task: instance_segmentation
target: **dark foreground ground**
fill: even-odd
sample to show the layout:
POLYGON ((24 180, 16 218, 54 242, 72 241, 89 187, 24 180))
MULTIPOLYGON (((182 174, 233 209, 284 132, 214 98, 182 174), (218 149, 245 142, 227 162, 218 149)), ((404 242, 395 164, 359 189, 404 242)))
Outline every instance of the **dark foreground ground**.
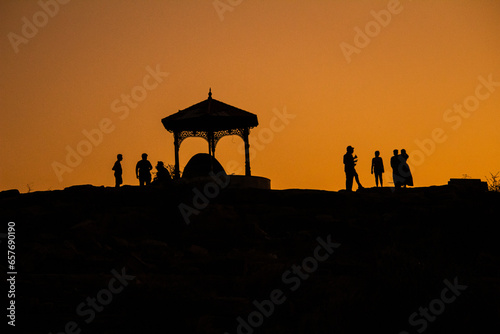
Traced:
MULTIPOLYGON (((179 211, 179 204, 193 206, 193 187, 171 189, 126 187, 120 189, 79 186, 64 190, 4 196, 0 201, 1 233, 5 233, 9 220, 16 223, 16 333, 33 333, 303 333, 494 333, 500 331, 500 246, 498 233, 500 193, 471 193, 456 191, 448 186, 413 189, 395 193, 389 189, 350 193, 303 190, 223 190, 208 205, 190 217, 188 226, 179 211)), ((2 254, 6 254, 6 238, 1 238, 2 254)), ((1 260, 1 271, 7 272, 6 262, 1 260)))

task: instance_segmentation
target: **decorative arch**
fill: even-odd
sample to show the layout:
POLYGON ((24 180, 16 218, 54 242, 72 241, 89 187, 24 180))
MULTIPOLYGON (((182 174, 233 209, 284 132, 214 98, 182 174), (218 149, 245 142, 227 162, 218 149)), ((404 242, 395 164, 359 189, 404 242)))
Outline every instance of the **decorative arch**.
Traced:
POLYGON ((215 149, 217 144, 223 136, 235 135, 239 136, 245 143, 245 176, 251 176, 249 149, 249 136, 250 128, 240 128, 238 129, 222 130, 214 132, 204 131, 191 131, 187 130, 181 131, 173 131, 174 137, 175 161, 174 177, 179 179, 180 171, 180 165, 179 152, 181 143, 186 139, 192 137, 199 137, 207 140, 209 153, 213 157, 215 157, 215 149))

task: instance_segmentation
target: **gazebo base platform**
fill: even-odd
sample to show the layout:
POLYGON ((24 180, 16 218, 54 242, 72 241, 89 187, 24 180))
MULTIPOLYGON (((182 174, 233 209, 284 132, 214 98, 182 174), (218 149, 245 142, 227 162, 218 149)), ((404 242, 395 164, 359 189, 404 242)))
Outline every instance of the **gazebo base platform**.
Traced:
POLYGON ((220 180, 215 180, 211 177, 207 176, 205 177, 183 178, 177 181, 178 184, 198 186, 202 186, 210 182, 214 182, 218 184, 221 188, 238 189, 246 189, 250 188, 259 189, 271 189, 270 184, 270 179, 263 177, 256 176, 234 175, 227 175, 229 181, 226 186, 226 180, 222 176, 220 180))
POLYGON ((230 179, 229 188, 235 188, 239 189, 244 188, 270 189, 271 189, 270 184, 270 179, 263 177, 256 176, 234 175, 229 175, 230 179))

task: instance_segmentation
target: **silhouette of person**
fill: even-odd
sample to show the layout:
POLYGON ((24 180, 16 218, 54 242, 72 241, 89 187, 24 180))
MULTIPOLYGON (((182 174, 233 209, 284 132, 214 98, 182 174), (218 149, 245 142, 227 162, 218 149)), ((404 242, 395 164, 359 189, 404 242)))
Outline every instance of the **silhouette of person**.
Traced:
POLYGON ((112 170, 114 170, 115 182, 115 187, 121 187, 119 186, 123 183, 122 176, 122 169, 121 162, 123 159, 123 158, 122 154, 118 154, 117 157, 117 161, 115 162, 113 167, 112 170))
POLYGON ((346 190, 348 191, 352 191, 353 179, 353 177, 356 181, 358 186, 358 189, 362 189, 363 187, 360 182, 359 179, 358 175, 355 169, 355 166, 357 162, 357 156, 353 156, 354 148, 351 146, 347 146, 347 152, 343 157, 343 162, 345 166, 346 180, 346 190))
POLYGON ((148 154, 144 153, 142 155, 142 160, 139 161, 136 165, 136 175, 139 180, 140 184, 140 186, 147 185, 151 184, 151 174, 150 172, 153 168, 151 164, 147 159, 148 154))
POLYGON ((406 187, 407 186, 413 186, 413 179, 409 166, 407 162, 409 155, 407 154, 405 149, 401 149, 400 162, 400 167, 399 174, 401 175, 402 179, 402 184, 405 189, 406 187))
POLYGON ((156 168, 157 172, 154 180, 153 183, 162 184, 164 185, 169 183, 172 180, 169 172, 165 167, 163 162, 162 161, 158 161, 158 162, 155 168, 156 168))
POLYGON ((376 187, 377 186, 378 188, 379 179, 380 181, 380 186, 383 187, 382 173, 384 173, 384 167, 382 158, 380 157, 380 153, 379 151, 375 151, 375 156, 372 160, 371 170, 371 174, 375 174, 376 187))
POLYGON ((401 158, 399 154, 397 149, 393 149, 393 158, 392 156, 390 162, 393 172, 393 176, 394 186, 399 189, 402 185, 402 178, 400 174, 401 158))

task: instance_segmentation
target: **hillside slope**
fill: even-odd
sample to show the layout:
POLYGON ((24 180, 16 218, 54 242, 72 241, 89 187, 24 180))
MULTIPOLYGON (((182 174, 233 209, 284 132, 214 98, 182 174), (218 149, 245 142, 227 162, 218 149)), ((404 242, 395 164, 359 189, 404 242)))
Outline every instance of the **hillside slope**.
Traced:
POLYGON ((148 333, 361 333, 369 331, 391 333, 424 331, 428 333, 484 333, 499 329, 500 309, 500 248, 497 232, 500 193, 466 193, 447 186, 409 189, 400 192, 372 189, 355 193, 330 192, 315 190, 251 190, 225 189, 205 203, 194 195, 199 193, 192 187, 154 188, 124 187, 120 189, 86 186, 76 186, 64 190, 4 196, 0 201, 0 215, 3 227, 10 221, 16 222, 16 262, 18 274, 16 283, 17 331, 25 333, 148 333), (198 210, 188 217, 189 225, 179 209, 189 207, 198 210))

